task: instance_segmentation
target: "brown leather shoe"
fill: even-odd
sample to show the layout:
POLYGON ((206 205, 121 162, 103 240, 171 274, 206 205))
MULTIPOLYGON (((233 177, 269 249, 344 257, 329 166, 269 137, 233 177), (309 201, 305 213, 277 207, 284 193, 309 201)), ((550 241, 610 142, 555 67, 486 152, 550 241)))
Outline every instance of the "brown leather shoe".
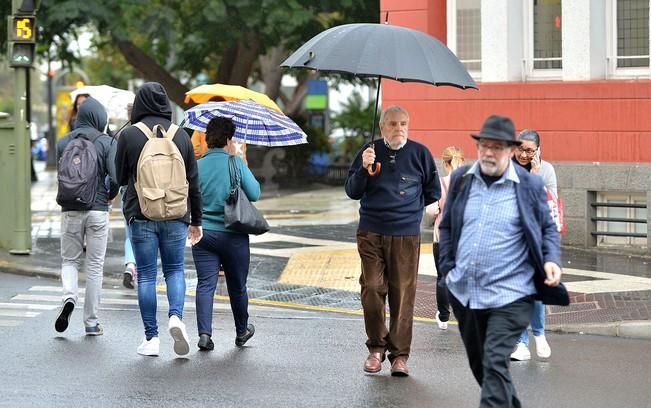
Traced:
POLYGON ((392 376, 396 376, 405 377, 409 375, 409 369, 408 371, 406 360, 402 357, 396 357, 393 362, 391 368, 391 374, 392 376))
POLYGON ((384 355, 379 352, 373 352, 369 354, 364 365, 364 371, 370 373, 376 373, 381 371, 381 366, 384 359, 384 355))

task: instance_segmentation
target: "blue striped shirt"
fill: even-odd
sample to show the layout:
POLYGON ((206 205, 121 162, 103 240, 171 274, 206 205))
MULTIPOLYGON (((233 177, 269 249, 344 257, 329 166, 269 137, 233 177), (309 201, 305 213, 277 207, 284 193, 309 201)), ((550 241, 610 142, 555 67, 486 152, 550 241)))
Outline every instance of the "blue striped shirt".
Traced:
POLYGON ((447 284, 450 291, 462 304, 472 309, 483 309, 501 307, 523 297, 536 293, 533 281, 534 267, 530 264, 514 185, 520 181, 511 162, 500 179, 488 187, 480 175, 479 163, 477 161, 463 177, 470 177, 472 183, 464 215, 463 224, 457 250, 456 265, 447 275, 447 284))

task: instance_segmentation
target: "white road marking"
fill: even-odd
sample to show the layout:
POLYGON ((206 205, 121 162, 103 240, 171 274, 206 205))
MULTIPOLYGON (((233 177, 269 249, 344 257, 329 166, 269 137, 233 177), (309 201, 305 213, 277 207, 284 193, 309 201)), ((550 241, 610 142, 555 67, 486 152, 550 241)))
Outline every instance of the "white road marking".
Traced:
POLYGON ((0 307, 0 316, 5 317, 34 317, 39 315, 41 313, 37 312, 24 311, 16 310, 2 310, 0 307))

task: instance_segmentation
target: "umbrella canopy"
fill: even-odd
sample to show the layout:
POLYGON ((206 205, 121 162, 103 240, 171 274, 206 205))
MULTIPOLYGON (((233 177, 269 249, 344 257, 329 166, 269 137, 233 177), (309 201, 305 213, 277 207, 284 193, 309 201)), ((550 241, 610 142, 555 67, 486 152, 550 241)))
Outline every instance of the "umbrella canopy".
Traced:
POLYGON ((198 105, 185 111, 184 120, 182 126, 205 132, 208 124, 214 117, 227 117, 232 119, 236 126, 234 139, 245 143, 272 147, 293 145, 307 143, 307 136, 298 125, 285 115, 270 109, 250 100, 238 100, 240 101, 209 102, 198 105))
POLYGON ((100 102, 106 109, 110 120, 112 119, 116 120, 127 121, 131 118, 128 117, 127 106, 129 103, 133 103, 135 97, 134 93, 127 90, 120 89, 105 85, 101 85, 97 86, 84 86, 76 89, 70 93, 71 98, 74 102, 78 95, 89 95, 100 102))
POLYGON ((221 97, 228 101, 250 99, 262 105, 279 112, 283 112, 278 105, 265 94, 257 92, 241 86, 220 84, 211 84, 207 85, 202 85, 186 92, 185 103, 193 102, 198 103, 208 102, 212 96, 217 96, 221 97))
POLYGON ((347 73, 362 77, 382 77, 404 82, 421 82, 436 85, 447 85, 462 88, 477 88, 476 84, 463 65, 453 53, 442 43, 432 36, 419 31, 404 27, 386 24, 365 23, 336 26, 320 33, 304 44, 281 64, 282 67, 315 69, 324 72, 347 73))
MULTIPOLYGON (((447 47, 435 38, 422 32, 405 27, 372 23, 362 23, 337 26, 320 33, 304 44, 281 64, 283 68, 304 68, 333 73, 346 73, 361 77, 378 77, 378 81, 371 140, 375 138, 375 127, 381 80, 387 78, 403 82, 418 82, 436 85, 454 86, 462 89, 473 88, 478 89, 476 84, 463 65, 447 47)), ((381 164, 377 162, 377 169, 367 168, 370 175, 379 174, 381 164)))

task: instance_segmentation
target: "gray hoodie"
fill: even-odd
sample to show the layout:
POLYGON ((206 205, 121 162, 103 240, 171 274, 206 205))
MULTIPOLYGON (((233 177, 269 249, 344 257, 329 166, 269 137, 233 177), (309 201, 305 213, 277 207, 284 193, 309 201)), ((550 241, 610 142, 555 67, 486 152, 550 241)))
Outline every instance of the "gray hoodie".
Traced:
MULTIPOLYGON (((108 115, 104 107, 94 98, 89 97, 80 105, 76 121, 76 128, 61 138, 56 144, 56 157, 58 162, 68 143, 76 136, 83 135, 93 142, 97 150, 98 162, 98 184, 95 202, 91 210, 102 211, 108 211, 108 200, 114 198, 118 192, 118 187, 115 166, 115 158, 117 146, 116 140, 105 133, 108 119, 108 115)), ((74 209, 62 208, 62 211, 70 211, 74 209)))

